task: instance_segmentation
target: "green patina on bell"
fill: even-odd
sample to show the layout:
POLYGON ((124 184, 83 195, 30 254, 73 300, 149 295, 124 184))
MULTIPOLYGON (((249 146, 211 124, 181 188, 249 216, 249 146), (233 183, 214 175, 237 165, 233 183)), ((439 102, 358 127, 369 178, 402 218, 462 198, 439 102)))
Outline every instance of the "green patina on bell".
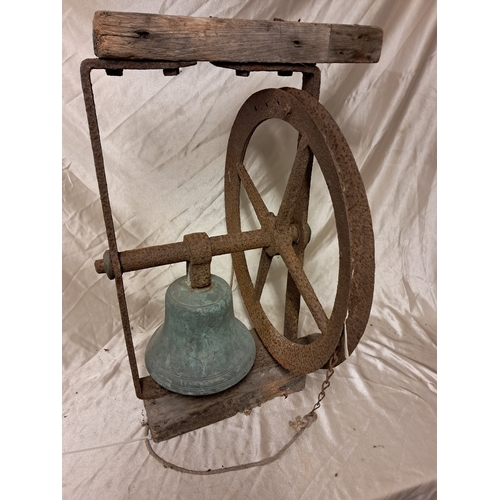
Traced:
POLYGON ((252 335, 242 322, 235 318, 231 290, 228 284, 218 276, 211 275, 211 287, 192 289, 189 284, 186 276, 180 278, 170 285, 165 295, 165 323, 155 331, 146 348, 145 363, 151 377, 161 386, 173 392, 188 395, 207 395, 222 391, 234 385, 244 378, 251 368, 255 358, 255 345, 252 335))

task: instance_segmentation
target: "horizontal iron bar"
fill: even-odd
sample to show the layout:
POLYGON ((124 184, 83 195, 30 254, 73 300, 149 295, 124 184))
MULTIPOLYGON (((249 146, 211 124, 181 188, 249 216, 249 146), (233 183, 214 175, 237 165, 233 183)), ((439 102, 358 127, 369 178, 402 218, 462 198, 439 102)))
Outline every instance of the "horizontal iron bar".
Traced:
POLYGON ((82 61, 82 66, 86 72, 87 71, 95 69, 116 70, 140 70, 144 69, 148 70, 161 69, 173 69, 196 65, 196 61, 163 61, 159 60, 155 61, 145 60, 138 60, 140 61, 121 59, 107 59, 89 58, 82 61))
MULTIPOLYGON (((169 244, 124 251, 119 253, 119 257, 122 273, 186 261, 190 260, 190 253, 189 246, 184 242, 178 242, 169 244)), ((264 248, 271 245, 271 235, 268 231, 262 229, 237 233, 211 237, 209 238, 212 254, 214 256, 260 248, 264 248)), ((96 272, 100 274, 106 273, 110 279, 114 278, 112 271, 105 263, 106 259, 106 253, 104 258, 94 262, 96 272)))

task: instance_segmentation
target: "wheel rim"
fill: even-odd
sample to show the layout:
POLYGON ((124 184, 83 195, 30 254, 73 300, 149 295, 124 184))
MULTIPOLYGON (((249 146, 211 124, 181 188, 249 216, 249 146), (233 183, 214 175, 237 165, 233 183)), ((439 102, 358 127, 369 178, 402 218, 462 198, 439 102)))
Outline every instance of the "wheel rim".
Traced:
POLYGON ((229 139, 226 161, 225 188, 226 217, 228 233, 241 233, 240 202, 240 188, 245 189, 262 227, 272 234, 273 247, 262 250, 256 281, 252 282, 244 252, 232 253, 234 269, 245 306, 258 334, 273 357, 285 368, 296 373, 309 373, 323 366, 337 349, 338 363, 345 359, 340 340, 347 315, 348 345, 349 354, 354 350, 366 326, 373 293, 373 234, 370 215, 363 184, 351 152, 342 134, 329 114, 312 96, 298 89, 267 89, 253 94, 243 105, 236 118, 229 139), (300 213, 296 207, 307 205, 313 154, 316 158, 326 182, 334 209, 339 245, 339 267, 337 293, 330 318, 324 311, 303 269, 303 257, 307 227, 307 208, 300 213), (278 215, 269 212, 244 166, 244 157, 252 135, 260 124, 274 117, 291 124, 299 133, 297 153, 278 215), (285 335, 281 334, 270 321, 260 303, 260 296, 274 254, 280 254, 288 270, 287 295, 285 310, 285 335), (297 332, 300 297, 304 299, 321 333, 307 345, 297 343, 297 332), (298 232, 299 244, 292 243, 298 232))

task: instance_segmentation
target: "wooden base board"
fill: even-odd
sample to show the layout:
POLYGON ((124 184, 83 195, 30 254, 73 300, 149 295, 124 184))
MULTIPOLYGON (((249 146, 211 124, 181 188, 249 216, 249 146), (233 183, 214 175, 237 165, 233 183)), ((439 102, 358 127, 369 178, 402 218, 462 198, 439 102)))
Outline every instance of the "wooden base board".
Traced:
POLYGON ((306 375, 294 375, 283 368, 271 357, 254 331, 252 331, 256 345, 256 357, 254 365, 245 378, 235 386, 227 390, 217 394, 206 396, 185 396, 167 391, 160 397, 144 400, 144 404, 152 437, 155 442, 160 442, 171 438, 231 417, 242 411, 249 410, 278 396, 284 396, 305 389, 306 375))

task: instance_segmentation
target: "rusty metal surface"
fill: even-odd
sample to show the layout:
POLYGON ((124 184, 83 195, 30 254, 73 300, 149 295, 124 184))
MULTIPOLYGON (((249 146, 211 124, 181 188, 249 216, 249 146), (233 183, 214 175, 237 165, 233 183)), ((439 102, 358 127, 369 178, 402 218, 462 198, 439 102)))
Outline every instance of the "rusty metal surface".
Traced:
MULTIPOLYGON (((147 61, 87 59, 81 63, 80 71, 84 98, 94 159, 95 168, 109 248, 105 253, 102 260, 95 262, 96 272, 106 273, 109 279, 115 279, 116 289, 125 341, 136 395, 141 399, 150 399, 163 391, 156 383, 146 383, 148 377, 144 378, 139 377, 122 275, 125 271, 143 269, 170 263, 190 260, 190 248, 183 242, 123 252, 118 251, 108 190, 91 77, 91 70, 105 70, 109 76, 121 76, 124 70, 162 70, 165 76, 174 76, 179 74, 179 68, 194 65, 197 61, 147 61)), ((231 234, 210 238, 211 254, 217 255, 256 248, 270 248, 270 235, 263 231, 250 231, 237 235, 231 234)), ((291 70, 303 73, 303 87, 316 97, 319 95, 320 74, 318 67, 305 65, 290 65, 286 68, 281 65, 244 65, 250 71, 280 71, 280 75, 289 75, 291 70)), ((225 64, 217 64, 223 68, 225 64)), ((294 238, 298 237, 296 232, 294 238)))
POLYGON ((212 260, 211 246, 209 238, 206 233, 193 233, 184 236, 184 242, 189 246, 189 258, 187 268, 188 283, 192 289, 206 288, 211 286, 211 279, 210 264, 212 260))
MULTIPOLYGON (((330 149, 337 152, 336 158, 339 163, 339 170, 342 185, 345 187, 351 242, 352 276, 348 307, 349 314, 346 324, 348 334, 347 341, 348 351, 351 355, 359 342, 365 330, 369 317, 373 298, 375 274, 375 249, 373 229, 369 205, 364 185, 358 168, 353 155, 347 142, 340 129, 328 111, 315 100, 294 88, 287 88, 286 91, 290 93, 307 107, 316 121, 321 121, 321 125, 328 140, 330 149)), ((344 349, 337 349, 338 364, 345 360, 344 349)))
MULTIPOLYGON (((216 65, 235 70, 237 76, 248 76, 253 71, 276 71, 279 76, 290 76, 295 72, 302 72, 302 89, 310 94, 313 98, 319 99, 321 79, 321 72, 317 66, 304 64, 268 64, 246 63, 212 63, 216 65)), ((305 148, 304 156, 298 155, 297 160, 305 170, 300 183, 294 185, 298 203, 295 207, 294 219, 304 232, 307 221, 307 210, 309 198, 309 189, 311 177, 313 156, 309 148, 305 148)), ((298 324, 301 295, 289 272, 287 279, 287 285, 285 301, 284 336, 292 340, 298 339, 298 324)), ((255 287, 256 298, 260 298, 273 257, 277 252, 273 246, 262 249, 255 287)), ((304 238, 293 246, 298 259, 303 262, 306 241, 304 238)), ((241 179, 245 179, 245 170, 240 169, 241 179)), ((247 193, 252 190, 252 186, 247 183, 247 193)))
POLYGON ((260 303, 260 295, 271 258, 261 257, 255 286, 252 282, 243 252, 232 253, 235 272, 247 310, 264 345, 281 365, 293 372, 306 373, 322 367, 339 347, 345 319, 349 310, 349 332, 348 343, 351 352, 357 344, 359 332, 366 326, 365 313, 370 310, 373 291, 373 237, 369 210, 360 176, 350 149, 332 118, 313 96, 297 89, 268 89, 253 94, 242 106, 233 125, 227 150, 225 184, 227 232, 236 234, 241 231, 240 212, 240 187, 244 188, 263 228, 270 232, 274 249, 283 258, 296 291, 287 292, 286 309, 291 318, 285 323, 292 334, 283 335, 271 324, 260 303), (303 247, 297 251, 288 229, 293 225, 299 228, 300 241, 307 241, 307 223, 303 215, 310 179, 309 152, 316 157, 329 189, 334 209, 339 241, 339 273, 337 293, 331 317, 327 317, 303 269, 303 247), (262 122, 272 118, 282 119, 299 131, 298 153, 290 174, 283 201, 277 216, 269 212, 243 164, 247 146, 254 131, 262 122), (304 299, 321 333, 308 344, 294 342, 300 297, 304 299))
POLYGON ((247 77, 252 72, 266 71, 267 72, 277 72, 278 75, 284 77, 292 76, 295 72, 302 73, 303 79, 302 89, 306 91, 317 99, 319 98, 321 75, 319 68, 314 64, 298 64, 246 63, 211 62, 215 66, 234 70, 237 76, 247 77))
MULTIPOLYGON (((299 226, 302 237, 293 247, 296 255, 302 266, 304 259, 305 249, 310 240, 310 229, 307 223, 308 215, 309 198, 313 161, 313 154, 308 145, 308 139, 299 134, 296 157, 291 171, 295 174, 290 176, 278 215, 278 221, 282 226, 293 222, 299 226), (295 195, 297 201, 293 204, 288 201, 295 195)), ((293 341, 298 338, 298 327, 301 298, 300 292, 290 272, 288 272, 284 316, 284 336, 293 341)))
MULTIPOLYGON (((121 273, 156 267, 186 261, 190 259, 190 251, 188 245, 184 242, 177 242, 168 244, 123 251, 118 253, 118 258, 120 265, 121 273)), ((255 230, 235 234, 231 234, 209 237, 212 257, 238 251, 242 251, 266 247, 270 245, 270 236, 265 230, 255 230)), ((95 260, 94 265, 97 273, 103 274, 106 273, 110 279, 114 279, 114 274, 109 262, 109 252, 105 251, 103 259, 95 260)))
POLYGON ((215 237, 187 235, 183 242, 118 252, 110 204, 90 73, 94 69, 106 70, 109 75, 120 76, 124 70, 161 69, 165 75, 177 75, 180 67, 195 65, 194 61, 144 61, 88 59, 81 63, 81 77, 94 160, 109 248, 102 259, 95 262, 96 271, 107 275, 115 281, 124 334, 136 395, 141 399, 156 397, 164 392, 157 384, 148 382, 149 377, 139 378, 122 276, 124 272, 184 261, 200 266, 201 274, 194 279, 197 286, 206 286, 211 256, 232 253, 237 277, 247 309, 265 345, 276 360, 286 368, 296 373, 307 373, 323 366, 337 346, 338 363, 345 359, 340 349, 344 320, 348 311, 349 353, 355 348, 366 326, 373 293, 373 237, 368 206, 361 178, 346 142, 332 118, 319 103, 320 71, 315 65, 250 64, 230 64, 214 62, 216 66, 232 69, 243 75, 255 71, 277 71, 282 77, 298 72, 303 74, 303 89, 269 90, 254 94, 242 107, 235 122, 229 141, 225 179, 226 213, 229 234, 215 237), (339 235, 340 259, 339 284, 332 315, 328 318, 303 270, 303 255, 310 236, 307 214, 313 154, 318 160, 332 197, 339 235), (269 213, 242 163, 248 142, 256 127, 268 118, 279 118, 288 122, 299 131, 298 152, 278 215, 269 213), (259 302, 260 296, 272 259, 275 254, 281 255, 288 269, 285 315, 285 335, 279 334, 269 322, 259 302), (243 183, 262 226, 261 230, 241 232, 239 217, 239 191, 243 183), (308 339, 296 339, 301 296, 310 309, 321 333, 308 339), (251 283, 243 251, 262 247, 256 286, 251 283))
POLYGON ((86 59, 81 63, 80 72, 83 93, 88 123, 95 168, 109 249, 107 257, 111 263, 111 270, 109 271, 114 277, 123 330, 136 396, 142 400, 143 394, 138 369, 131 329, 119 255, 113 221, 106 178, 103 155, 91 77, 91 71, 97 69, 106 70, 118 75, 124 69, 151 69, 176 70, 180 67, 194 65, 194 62, 141 61, 86 59))
MULTIPOLYGON (((314 63, 301 63, 297 64, 293 63, 261 63, 247 62, 241 63, 221 61, 213 61, 210 63, 216 66, 229 69, 236 71, 248 73, 258 71, 277 72, 281 76, 291 76, 294 72, 307 73, 315 73, 320 71, 314 63)), ((246 75, 237 75, 240 76, 248 76, 246 75)))
POLYGON ((152 70, 156 69, 161 70, 165 70, 166 76, 175 76, 178 72, 179 68, 196 65, 196 61, 142 61, 122 59, 105 59, 90 58, 81 62, 81 73, 83 72, 87 73, 95 69, 102 69, 111 72, 115 72, 126 69, 127 70, 152 70))
POLYGON ((109 249, 109 257, 115 279, 116 289, 126 346, 136 395, 140 398, 142 394, 134 346, 131 331, 124 287, 118 255, 118 251, 106 179, 102 149, 91 79, 91 70, 101 66, 102 61, 96 66, 96 60, 84 60, 81 65, 81 78, 90 136, 99 191, 109 249))

